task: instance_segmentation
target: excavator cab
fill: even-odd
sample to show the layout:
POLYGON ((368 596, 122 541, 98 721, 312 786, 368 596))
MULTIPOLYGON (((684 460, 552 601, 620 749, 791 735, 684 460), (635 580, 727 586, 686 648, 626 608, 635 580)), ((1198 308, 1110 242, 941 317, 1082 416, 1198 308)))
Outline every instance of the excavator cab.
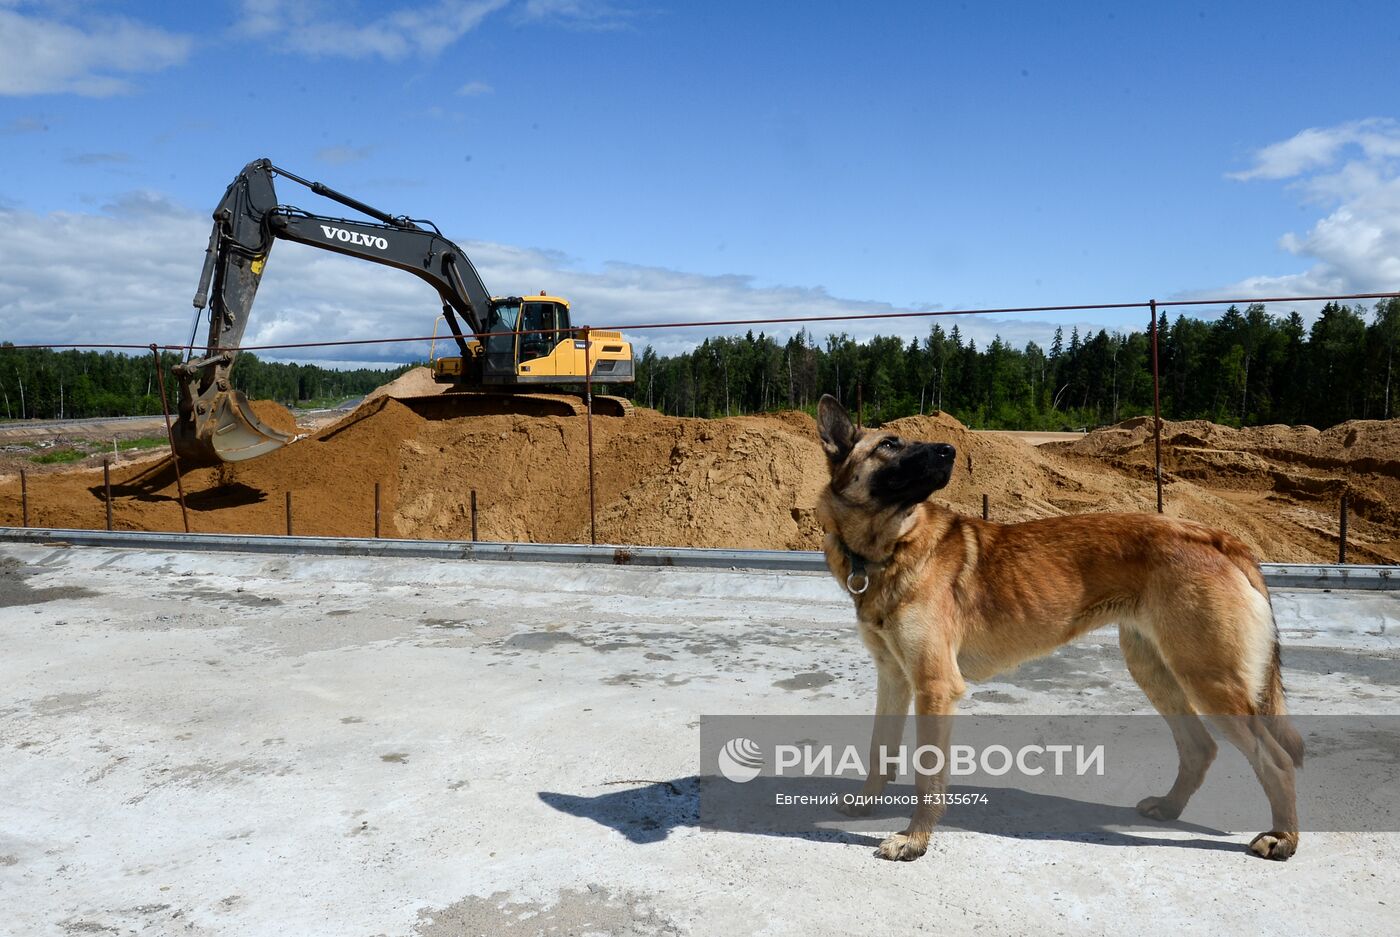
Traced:
POLYGON ((576 388, 587 383, 589 373, 596 383, 626 383, 633 380, 632 346, 615 331, 587 330, 573 328, 568 300, 542 292, 538 296, 493 298, 487 328, 482 338, 466 341, 466 357, 439 357, 432 361, 433 377, 437 383, 500 388, 536 389, 530 385, 551 385, 576 388))
MULTIPOLYGON (((549 356, 562 341, 572 337, 564 332, 569 328, 569 306, 566 300, 542 294, 527 300, 517 297, 493 299, 484 336, 485 355, 479 380, 484 383, 507 384, 515 383, 521 372, 519 367, 522 363, 549 356)), ((459 358, 439 358, 434 363, 434 379, 443 383, 462 383, 471 370, 464 372, 459 358)), ((480 351, 481 340, 467 343, 473 352, 480 351)))
POLYGON ((520 317, 521 342, 519 359, 521 363, 549 355, 560 342, 572 338, 568 333, 568 305, 561 301, 531 299, 522 303, 520 317))

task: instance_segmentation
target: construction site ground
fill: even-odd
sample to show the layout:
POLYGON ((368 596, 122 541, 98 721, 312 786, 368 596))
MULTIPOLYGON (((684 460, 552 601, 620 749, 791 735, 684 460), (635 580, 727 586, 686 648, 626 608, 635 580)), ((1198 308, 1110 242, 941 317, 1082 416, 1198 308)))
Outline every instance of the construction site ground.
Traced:
MULTIPOLYGON (((499 413, 444 402, 426 369, 417 369, 367 396, 354 413, 302 424, 274 402, 253 403, 263 421, 303 437, 276 453, 248 462, 185 470, 183 479, 191 531, 222 533, 282 533, 287 492, 291 494, 296 534, 365 537, 373 534, 375 484, 380 486, 382 535, 426 539, 470 539, 472 492, 477 493, 479 538, 500 541, 589 542, 588 421, 580 417, 499 413)), ((593 417, 597 542, 673 546, 816 549, 821 538, 813 507, 827 475, 812 418, 801 411, 706 420, 672 417, 641 407, 628 417, 593 417)), ((1355 562, 1400 563, 1400 420, 1350 422, 1324 430, 1281 426, 1234 429, 1201 421, 1167 422, 1162 433, 1166 512, 1234 532, 1268 562, 1329 562, 1337 559, 1341 499, 1349 501, 1348 558, 1355 562)), ((965 513, 980 513, 985 493, 993 520, 1011 521, 1066 513, 1155 510, 1151 421, 1139 418, 1087 434, 1017 434, 971 431, 948 414, 900 419, 887 427, 908 437, 954 443, 960 464, 938 499, 965 513)), ((106 523, 99 453, 74 467, 58 467, 29 479, 30 523, 35 526, 100 528, 106 523)), ((113 467, 114 522, 117 529, 180 530, 182 526, 174 469, 153 450, 142 460, 113 467)), ((0 468, 0 526, 21 523, 18 470, 31 456, 16 451, 0 468)))
MULTIPOLYGON (((1152 925, 1179 934, 1251 933, 1280 928, 1311 934, 1397 933, 1400 921, 1391 856, 1400 834, 1304 833, 1299 854, 1283 865, 1247 855, 1250 833, 1220 833, 1183 820, 1154 829, 1027 837, 942 829, 921 861, 898 865, 873 858, 873 835, 766 835, 696 828, 697 722, 704 713, 867 714, 874 698, 875 672, 854 631, 849 601, 828 577, 810 574, 259 555, 0 544, 0 897, 0 932, 29 935, 491 935, 1121 934, 1152 925)), ((1302 713, 1385 713, 1400 707, 1400 593, 1276 593, 1291 708, 1302 713)), ((963 711, 1068 714, 1149 712, 1108 632, 1098 632, 1038 664, 969 688, 963 711)))

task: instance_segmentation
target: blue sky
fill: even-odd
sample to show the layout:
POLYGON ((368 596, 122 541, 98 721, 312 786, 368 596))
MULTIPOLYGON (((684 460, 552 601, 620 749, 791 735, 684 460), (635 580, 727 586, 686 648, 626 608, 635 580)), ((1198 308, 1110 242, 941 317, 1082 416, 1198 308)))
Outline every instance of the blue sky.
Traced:
MULTIPOLYGON (((425 2, 0 3, 0 339, 184 341, 211 209, 236 170, 258 155, 392 212, 430 217, 470 252, 495 293, 549 290, 574 298, 578 317, 600 324, 798 314, 1394 289, 1400 288, 1400 11, 1393 3, 1271 4, 649 4, 610 0, 429 0, 425 2)), ((429 333, 437 305, 430 290, 402 274, 291 245, 274 251, 247 342, 429 333)), ((1042 338, 1053 320, 1124 327, 1142 318, 1087 314, 963 324, 970 335, 1042 338)), ((339 208, 285 184, 284 201, 337 215, 339 208)), ((694 333, 650 335, 665 351, 682 347, 694 333)), ((887 324, 848 329, 862 335, 894 328, 887 324)))

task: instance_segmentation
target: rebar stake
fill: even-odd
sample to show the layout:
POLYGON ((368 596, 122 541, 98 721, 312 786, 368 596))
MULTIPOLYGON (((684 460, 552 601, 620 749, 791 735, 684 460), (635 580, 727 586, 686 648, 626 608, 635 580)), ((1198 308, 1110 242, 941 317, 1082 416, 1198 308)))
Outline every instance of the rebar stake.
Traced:
POLYGON ((1340 506, 1340 518, 1338 564, 1347 564, 1348 517, 1349 509, 1347 492, 1344 491, 1341 497, 1340 506))
POLYGON ((585 346, 585 391, 587 434, 587 455, 590 525, 590 543, 597 544, 596 525, 596 500, 594 470, 594 452, 592 414, 591 343, 589 336, 589 327, 585 326, 581 329, 585 346))
POLYGON ((1158 513, 1164 513, 1161 449, 1161 419, 1159 386, 1158 327, 1157 301, 1153 298, 1150 302, 1151 316, 1151 336, 1154 401, 1154 429, 1156 504, 1158 513))
POLYGON ((110 461, 104 458, 103 463, 104 484, 106 517, 106 531, 113 531, 113 514, 110 475, 110 461))
POLYGON ((153 343, 149 346, 153 355, 162 407, 177 485, 177 492, 181 513, 184 532, 189 534, 190 528, 177 452, 173 437, 173 432, 167 400, 162 366, 157 345, 153 343))

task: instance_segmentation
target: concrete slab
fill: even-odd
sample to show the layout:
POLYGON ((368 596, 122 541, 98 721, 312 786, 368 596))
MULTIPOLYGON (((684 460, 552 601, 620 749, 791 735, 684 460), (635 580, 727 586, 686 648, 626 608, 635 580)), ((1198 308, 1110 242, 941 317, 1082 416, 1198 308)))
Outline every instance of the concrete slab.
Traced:
MULTIPOLYGON (((0 934, 841 934, 899 928, 944 933, 1115 933, 1146 920, 1179 934, 1285 927, 1316 935, 1400 930, 1393 862, 1400 834, 1305 834, 1299 854, 1286 865, 1263 863, 1244 854, 1245 837, 1171 831, 1096 838, 1017 838, 944 831, 920 862, 889 865, 851 841, 700 831, 693 826, 699 715, 725 712, 866 713, 872 705, 874 672, 853 632, 849 603, 828 578, 806 574, 351 558, 308 558, 0 545, 0 934)), ((1400 712, 1400 593, 1277 594, 1292 708, 1302 713, 1400 712)), ((1107 632, 993 682, 969 687, 969 712, 1146 712, 1107 632)))

